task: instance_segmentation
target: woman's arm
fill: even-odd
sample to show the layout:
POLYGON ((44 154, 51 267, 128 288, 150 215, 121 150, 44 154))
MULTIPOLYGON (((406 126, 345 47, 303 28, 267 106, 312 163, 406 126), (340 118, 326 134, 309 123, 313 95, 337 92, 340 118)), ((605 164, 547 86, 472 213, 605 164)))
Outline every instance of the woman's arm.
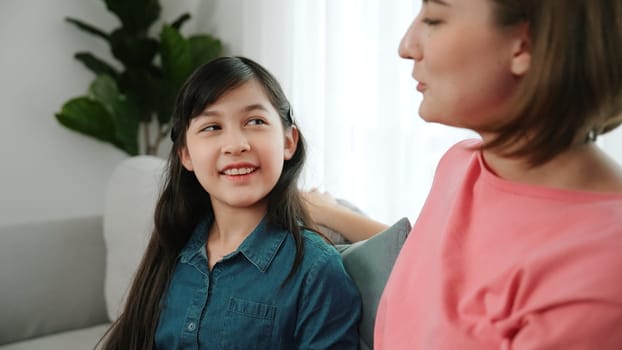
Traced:
POLYGON ((353 211, 348 208, 341 205, 328 193, 323 193, 315 189, 308 191, 301 191, 310 214, 316 224, 328 227, 332 230, 338 232, 351 242, 360 241, 369 238, 375 234, 385 230, 389 226, 353 211))

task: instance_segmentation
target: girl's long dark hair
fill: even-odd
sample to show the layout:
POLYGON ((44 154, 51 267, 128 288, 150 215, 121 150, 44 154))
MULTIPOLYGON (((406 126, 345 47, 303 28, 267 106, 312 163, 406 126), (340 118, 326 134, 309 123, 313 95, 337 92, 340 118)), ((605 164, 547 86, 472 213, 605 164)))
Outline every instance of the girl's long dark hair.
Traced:
MULTIPOLYGON (((251 80, 259 82, 263 87, 265 93, 280 116, 284 129, 294 126, 292 109, 279 84, 268 71, 252 60, 241 57, 221 57, 209 62, 196 70, 183 85, 178 95, 172 121, 171 137, 173 144, 168 160, 164 186, 158 200, 154 217, 155 225, 149 244, 132 283, 122 314, 112 325, 100 342, 103 349, 136 350, 153 349, 160 308, 160 302, 175 266, 177 257, 185 245, 197 224, 207 215, 213 215, 209 195, 201 186, 193 173, 186 170, 181 164, 180 152, 185 146, 186 131, 192 118, 198 116, 206 107, 215 102, 225 93, 251 80)), ((296 185, 306 157, 305 143, 301 131, 295 152, 291 159, 284 161, 283 171, 277 183, 267 197, 267 219, 270 226, 288 230, 294 237, 296 248, 296 256, 287 279, 296 271, 303 257, 303 240, 301 236, 302 227, 313 226, 296 185)))

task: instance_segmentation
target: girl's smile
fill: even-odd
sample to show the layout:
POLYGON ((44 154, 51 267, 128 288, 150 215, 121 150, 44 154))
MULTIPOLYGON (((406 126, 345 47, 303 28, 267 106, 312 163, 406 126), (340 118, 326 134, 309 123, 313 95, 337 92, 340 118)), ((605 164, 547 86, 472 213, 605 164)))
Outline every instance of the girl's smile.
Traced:
POLYGON ((232 164, 225 167, 223 169, 220 173, 224 176, 229 180, 234 181, 246 181, 254 174, 259 170, 259 167, 253 164, 249 163, 240 163, 236 164, 232 164))

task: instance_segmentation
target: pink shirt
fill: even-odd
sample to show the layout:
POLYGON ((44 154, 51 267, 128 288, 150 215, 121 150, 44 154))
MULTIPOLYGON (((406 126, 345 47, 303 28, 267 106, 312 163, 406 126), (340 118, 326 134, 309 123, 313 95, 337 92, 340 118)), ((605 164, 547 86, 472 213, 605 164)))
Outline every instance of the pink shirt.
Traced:
POLYGON ((375 326, 375 350, 559 349, 568 350, 582 349, 622 350, 622 195, 554 189, 510 182, 497 177, 485 167, 480 152, 469 147, 478 145, 479 141, 470 140, 461 142, 448 151, 439 164, 432 189, 425 205, 397 260, 380 302, 375 326))

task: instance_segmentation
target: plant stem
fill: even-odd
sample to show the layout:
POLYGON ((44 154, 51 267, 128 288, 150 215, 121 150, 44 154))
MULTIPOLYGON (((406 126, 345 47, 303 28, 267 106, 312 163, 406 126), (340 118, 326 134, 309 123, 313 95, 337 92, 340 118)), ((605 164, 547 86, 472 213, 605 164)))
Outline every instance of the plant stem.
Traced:
POLYGON ((150 133, 149 129, 150 127, 149 123, 144 122, 143 125, 145 149, 145 154, 150 155, 155 155, 155 153, 153 145, 151 145, 150 138, 150 133))

